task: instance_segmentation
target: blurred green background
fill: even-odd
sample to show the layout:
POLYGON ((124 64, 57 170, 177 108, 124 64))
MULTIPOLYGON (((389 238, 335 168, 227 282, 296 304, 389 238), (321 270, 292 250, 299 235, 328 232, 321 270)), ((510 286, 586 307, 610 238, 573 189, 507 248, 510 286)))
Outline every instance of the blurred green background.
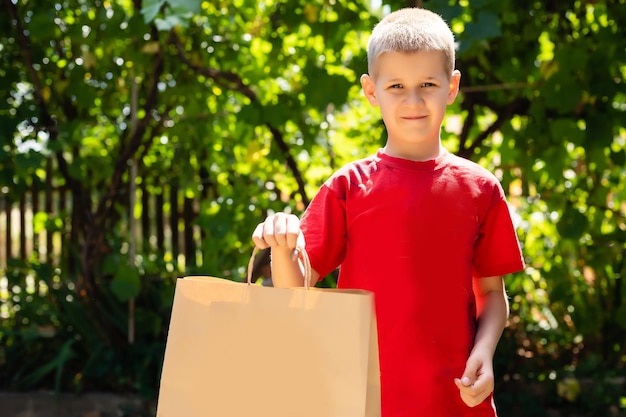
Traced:
MULTIPOLYGON (((1 0, 0 28, 0 391, 27 392, 45 389, 61 393, 106 392, 132 394, 153 403, 157 393, 175 279, 192 273, 243 280, 252 247, 250 236, 256 224, 272 211, 302 212, 323 181, 343 163, 372 153, 384 144, 385 134, 378 112, 362 98, 358 78, 366 69, 366 42, 372 27, 386 12, 405 6, 424 6, 444 16, 458 37, 457 67, 463 73, 459 99, 450 108, 442 134, 447 149, 482 164, 497 175, 508 194, 528 268, 505 278, 513 310, 496 355, 496 403, 503 416, 626 416, 626 60, 626 0, 527 1, 503 0, 348 1, 342 0, 58 0, 1 0)), ((254 275, 267 280, 262 257, 254 275)), ((321 285, 335 285, 332 274, 321 285)))

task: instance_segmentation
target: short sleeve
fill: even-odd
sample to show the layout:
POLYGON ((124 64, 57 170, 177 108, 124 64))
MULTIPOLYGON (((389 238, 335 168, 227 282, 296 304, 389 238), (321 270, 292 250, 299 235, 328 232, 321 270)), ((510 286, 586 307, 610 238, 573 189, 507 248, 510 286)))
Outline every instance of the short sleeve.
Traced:
POLYGON ((305 211, 302 217, 301 226, 306 241, 306 250, 311 262, 311 267, 323 278, 339 266, 345 257, 346 243, 346 228, 345 197, 333 190, 328 183, 322 186, 305 211))
POLYGON ((504 192, 500 184, 496 182, 492 187, 488 206, 479 228, 479 232, 474 249, 474 274, 479 277, 498 276, 508 274, 522 270, 525 266, 518 238, 513 223, 509 205, 505 197, 504 192))

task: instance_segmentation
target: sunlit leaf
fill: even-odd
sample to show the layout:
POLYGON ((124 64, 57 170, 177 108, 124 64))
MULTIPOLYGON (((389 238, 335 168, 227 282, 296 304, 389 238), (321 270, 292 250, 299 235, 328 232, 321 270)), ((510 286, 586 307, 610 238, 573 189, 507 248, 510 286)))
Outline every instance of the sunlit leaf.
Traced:
POLYGON ((147 0, 143 2, 143 6, 141 12, 144 17, 144 21, 147 23, 152 22, 160 11, 160 10, 166 2, 166 0, 147 0))

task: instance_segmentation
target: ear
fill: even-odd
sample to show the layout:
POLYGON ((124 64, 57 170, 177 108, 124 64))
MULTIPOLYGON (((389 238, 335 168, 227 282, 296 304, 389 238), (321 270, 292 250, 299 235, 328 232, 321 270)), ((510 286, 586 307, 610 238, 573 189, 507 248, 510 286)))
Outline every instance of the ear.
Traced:
POLYGON ((378 106, 378 101, 375 92, 375 85, 374 81, 371 76, 367 74, 363 74, 360 78, 362 89, 365 96, 369 102, 373 106, 378 106))
POLYGON ((455 100, 458 94, 460 84, 461 74, 459 70, 454 70, 451 77, 449 85, 448 97, 447 102, 448 105, 452 104, 455 100))

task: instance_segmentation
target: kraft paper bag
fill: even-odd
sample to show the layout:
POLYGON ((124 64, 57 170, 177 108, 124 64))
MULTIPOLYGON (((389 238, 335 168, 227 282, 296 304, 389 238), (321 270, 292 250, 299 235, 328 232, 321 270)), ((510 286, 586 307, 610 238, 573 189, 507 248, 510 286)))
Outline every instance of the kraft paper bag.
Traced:
POLYGON ((177 280, 160 384, 156 417, 380 417, 380 391, 377 334, 372 294, 366 291, 312 288, 276 288, 237 282, 213 277, 185 277, 177 280))

